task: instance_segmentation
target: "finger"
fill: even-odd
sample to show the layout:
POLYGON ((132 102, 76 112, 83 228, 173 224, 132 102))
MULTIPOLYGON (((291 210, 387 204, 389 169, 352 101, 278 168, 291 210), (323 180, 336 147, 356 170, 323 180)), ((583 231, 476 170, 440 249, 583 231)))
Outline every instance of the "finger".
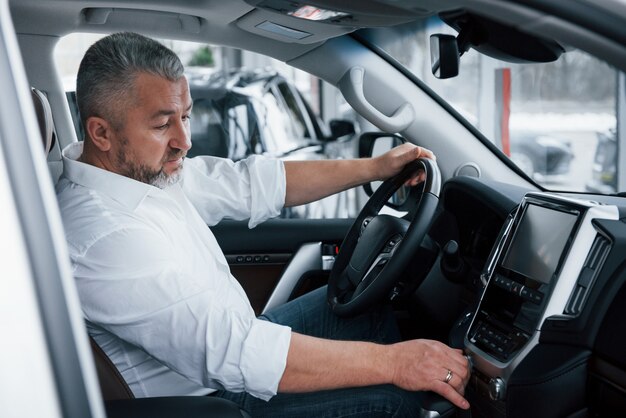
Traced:
POLYGON ((407 180, 404 184, 407 186, 412 187, 416 186, 421 183, 425 180, 425 177, 423 173, 416 175, 407 180))
POLYGON ((448 383, 451 386, 459 393, 463 395, 465 390, 466 382, 462 375, 453 372, 452 376, 448 383))
POLYGON ((460 385, 465 386, 469 380, 470 376, 470 372, 468 367, 464 366, 458 367, 453 366, 449 369, 453 372, 453 377, 457 378, 459 380, 452 379, 451 378, 451 382, 454 380, 454 382, 458 383, 460 385))
POLYGON ((449 358, 451 362, 450 366, 456 366, 464 370, 469 371, 469 362, 466 356, 461 353, 460 350, 455 350, 453 351, 448 353, 448 358, 449 358))
POLYGON ((463 395, 466 383, 466 371, 462 369, 446 369, 445 367, 441 373, 443 377, 442 380, 445 383, 450 385, 458 392, 463 395))
POLYGON ((436 160, 436 157, 433 152, 426 148, 420 147, 418 147, 419 151, 418 156, 418 158, 428 158, 434 160, 436 160))
POLYGON ((443 377, 441 379, 444 383, 447 383, 454 387, 456 390, 462 393, 470 378, 470 373, 468 367, 463 367, 451 366, 448 368, 444 368, 444 372, 441 372, 443 377), (450 369, 451 375, 450 379, 446 382, 446 379, 448 375, 447 372, 450 369))
POLYGON ((451 402, 456 406, 462 409, 469 409, 469 402, 458 392, 450 385, 440 381, 434 382, 432 390, 447 399, 451 402))

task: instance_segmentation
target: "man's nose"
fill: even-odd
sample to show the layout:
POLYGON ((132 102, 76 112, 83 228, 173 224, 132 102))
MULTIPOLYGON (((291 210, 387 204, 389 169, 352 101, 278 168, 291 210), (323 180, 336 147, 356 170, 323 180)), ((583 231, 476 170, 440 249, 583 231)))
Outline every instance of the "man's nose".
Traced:
POLYGON ((177 125, 176 129, 173 133, 173 136, 170 140, 170 146, 173 148, 182 150, 187 151, 191 148, 191 142, 190 131, 187 124, 181 120, 177 125))

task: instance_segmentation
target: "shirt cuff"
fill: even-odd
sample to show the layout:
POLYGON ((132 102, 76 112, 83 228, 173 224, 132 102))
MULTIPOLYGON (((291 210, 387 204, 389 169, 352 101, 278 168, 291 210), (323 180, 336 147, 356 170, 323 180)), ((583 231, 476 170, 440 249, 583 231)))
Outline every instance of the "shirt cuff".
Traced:
POLYGON ((243 346, 240 365, 246 392, 260 399, 267 401, 277 393, 279 383, 285 370, 291 337, 291 328, 255 318, 243 346))

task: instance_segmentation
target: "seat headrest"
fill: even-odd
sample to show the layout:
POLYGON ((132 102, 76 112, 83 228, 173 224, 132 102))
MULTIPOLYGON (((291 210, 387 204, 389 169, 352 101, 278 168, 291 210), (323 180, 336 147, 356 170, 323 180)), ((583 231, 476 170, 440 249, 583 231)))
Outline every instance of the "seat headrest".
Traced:
POLYGON ((54 124, 50 105, 45 94, 36 88, 32 88, 31 90, 33 102, 39 125, 45 152, 46 157, 54 145, 55 135, 54 124))

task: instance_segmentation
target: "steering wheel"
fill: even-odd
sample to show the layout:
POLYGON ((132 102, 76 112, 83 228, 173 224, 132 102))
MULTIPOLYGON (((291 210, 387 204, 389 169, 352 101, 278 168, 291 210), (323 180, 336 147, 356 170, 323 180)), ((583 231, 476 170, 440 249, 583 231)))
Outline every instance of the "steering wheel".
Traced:
POLYGON ((435 162, 429 159, 418 159, 408 165, 397 175, 383 182, 367 202, 355 220, 341 246, 330 275, 327 293, 328 301, 334 313, 340 317, 354 316, 364 312, 388 295, 390 291, 413 257, 423 240, 433 217, 438 203, 441 184, 441 174, 435 162), (383 206, 396 191, 421 168, 425 173, 424 186, 419 198, 419 205, 412 221, 388 215, 378 214, 383 206))

